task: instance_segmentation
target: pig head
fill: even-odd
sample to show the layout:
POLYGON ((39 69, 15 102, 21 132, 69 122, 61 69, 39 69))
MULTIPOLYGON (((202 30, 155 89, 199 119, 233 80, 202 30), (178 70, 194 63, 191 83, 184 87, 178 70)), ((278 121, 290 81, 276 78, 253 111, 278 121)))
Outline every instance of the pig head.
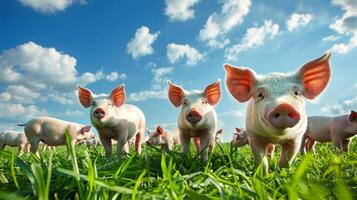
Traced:
POLYGON ((248 105, 246 115, 246 126, 250 145, 257 165, 263 160, 264 171, 267 173, 268 165, 266 158, 266 147, 270 144, 282 144, 282 154, 279 163, 280 167, 286 167, 292 162, 300 146, 301 140, 307 126, 307 118, 305 110, 305 106, 304 97, 311 100, 316 98, 326 87, 330 77, 330 68, 329 63, 330 53, 327 53, 321 57, 307 63, 294 73, 272 73, 264 75, 257 75, 252 69, 240 67, 233 67, 228 64, 225 65, 226 73, 226 82, 228 90, 235 99, 242 103, 248 101, 248 105))
POLYGON ((203 91, 199 90, 185 91, 183 88, 168 81, 169 88, 168 95, 170 102, 176 107, 181 107, 181 109, 178 120, 179 134, 184 153, 189 152, 189 145, 191 137, 195 138, 196 149, 199 149, 201 153, 201 160, 208 161, 208 149, 212 150, 214 146, 214 142, 217 126, 217 116, 214 107, 219 101, 221 96, 220 83, 219 80, 214 83, 206 87, 203 91))

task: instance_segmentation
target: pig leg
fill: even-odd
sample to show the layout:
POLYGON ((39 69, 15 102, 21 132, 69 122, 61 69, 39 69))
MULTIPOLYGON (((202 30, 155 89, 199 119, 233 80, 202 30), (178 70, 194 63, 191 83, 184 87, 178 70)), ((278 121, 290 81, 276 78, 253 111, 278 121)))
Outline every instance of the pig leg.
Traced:
POLYGON ((122 155, 123 147, 126 145, 124 144, 128 144, 128 140, 129 142, 127 135, 128 137, 128 134, 124 132, 122 132, 118 134, 119 136, 118 135, 117 150, 117 155, 118 161, 120 161, 122 157, 122 155))
POLYGON ((313 139, 309 137, 308 138, 307 136, 306 141, 305 147, 308 152, 309 152, 313 151, 311 152, 315 153, 315 147, 316 141, 313 139))
POLYGON ((31 148, 30 143, 27 143, 26 146, 26 150, 27 156, 30 152, 30 146, 31 148))
POLYGON ((179 132, 180 141, 182 145, 182 151, 185 155, 186 154, 189 152, 190 138, 188 137, 187 136, 184 131, 180 129, 179 132))
POLYGON ((267 143, 261 140, 254 138, 249 138, 249 144, 251 149, 253 153, 255 164, 256 168, 260 163, 262 163, 264 176, 265 175, 268 174, 268 161, 266 153, 267 143))
POLYGON ((288 167, 291 165, 298 152, 300 148, 301 142, 301 138, 296 138, 295 140, 291 140, 283 144, 282 145, 282 151, 281 156, 279 162, 279 167, 283 168, 288 167))
MULTIPOLYGON (((204 162, 208 161, 208 155, 209 149, 212 149, 212 139, 215 140, 213 139, 215 138, 211 138, 212 134, 206 133, 207 134, 203 134, 199 135, 200 143, 200 156, 201 158, 204 162)), ((214 134, 213 135, 214 137, 214 134)))
POLYGON ((272 158, 274 156, 275 146, 274 144, 268 144, 266 148, 266 153, 268 156, 268 158, 272 158))
POLYGON ((196 152, 197 154, 201 152, 200 151, 201 145, 200 146, 201 143, 200 138, 196 137, 193 138, 193 139, 195 147, 196 152))
POLYGON ((129 154, 130 147, 129 142, 128 142, 124 144, 123 149, 123 150, 125 154, 129 154))
POLYGON ((143 132, 138 132, 135 137, 136 137, 135 140, 135 149, 138 155, 142 154, 141 153, 141 142, 143 138, 143 132))
POLYGON ((29 140, 29 141, 31 145, 30 149, 32 153, 36 154, 37 157, 40 157, 40 155, 38 151, 38 146, 40 142, 40 140, 36 138, 31 139, 33 140, 29 140))
POLYGON ((300 150, 301 154, 304 154, 302 155, 306 154, 306 138, 307 140, 306 136, 303 136, 303 138, 301 144, 300 150))
POLYGON ((18 150, 19 156, 22 156, 23 154, 25 144, 18 144, 18 150))
POLYGON ((348 152, 349 146, 349 145, 351 141, 350 139, 343 139, 341 143, 342 151, 346 153, 348 152))
POLYGON ((103 134, 100 134, 100 140, 105 151, 105 156, 110 157, 112 154, 112 143, 111 138, 108 138, 101 136, 103 134))

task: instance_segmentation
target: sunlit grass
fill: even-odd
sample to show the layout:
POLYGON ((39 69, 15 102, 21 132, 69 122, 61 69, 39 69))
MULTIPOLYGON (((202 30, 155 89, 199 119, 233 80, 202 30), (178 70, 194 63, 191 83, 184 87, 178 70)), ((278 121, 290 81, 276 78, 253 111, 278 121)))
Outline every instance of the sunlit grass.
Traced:
POLYGON ((0 152, 0 198, 11 199, 139 199, 269 199, 356 199, 357 183, 357 141, 351 143, 349 153, 342 155, 332 149, 331 144, 317 145, 317 154, 299 155, 292 166, 287 169, 281 169, 277 167, 279 147, 276 154, 270 161, 270 172, 266 177, 262 176, 262 168, 255 169, 251 152, 248 146, 238 149, 231 148, 230 144, 222 144, 217 146, 208 163, 202 163, 191 148, 191 156, 185 156, 180 153, 180 149, 178 145, 173 152, 163 153, 159 148, 143 145, 143 155, 137 156, 132 148, 130 154, 118 163, 114 154, 111 158, 105 158, 103 147, 87 150, 85 146, 76 146, 75 150, 69 147, 72 160, 67 159, 67 149, 63 147, 57 148, 56 152, 52 151, 42 152, 40 160, 33 154, 17 158, 17 148, 7 148, 0 152))

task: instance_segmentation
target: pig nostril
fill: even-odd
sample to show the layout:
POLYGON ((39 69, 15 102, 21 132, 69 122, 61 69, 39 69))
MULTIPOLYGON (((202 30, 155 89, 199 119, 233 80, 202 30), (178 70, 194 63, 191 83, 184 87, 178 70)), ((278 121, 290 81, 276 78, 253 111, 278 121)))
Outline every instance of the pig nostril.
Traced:
POLYGON ((277 113, 275 115, 274 113, 274 118, 279 118, 281 116, 279 115, 281 114, 277 113))

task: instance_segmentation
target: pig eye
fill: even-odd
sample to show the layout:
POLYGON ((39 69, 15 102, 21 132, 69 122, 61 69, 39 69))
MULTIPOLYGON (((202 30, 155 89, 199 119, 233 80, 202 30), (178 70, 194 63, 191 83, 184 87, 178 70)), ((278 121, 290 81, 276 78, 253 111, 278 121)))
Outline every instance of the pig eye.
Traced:
POLYGON ((190 103, 189 102, 186 98, 183 103, 185 107, 186 106, 190 103))
POLYGON ((257 97, 261 98, 262 100, 264 97, 263 91, 262 93, 261 91, 257 93, 257 97))
POLYGON ((201 101, 202 104, 207 104, 207 101, 203 99, 201 101))
POLYGON ((92 104, 94 106, 96 106, 97 104, 94 100, 92 104))
POLYGON ((294 92, 294 95, 299 96, 301 95, 301 92, 300 91, 296 89, 294 92))

